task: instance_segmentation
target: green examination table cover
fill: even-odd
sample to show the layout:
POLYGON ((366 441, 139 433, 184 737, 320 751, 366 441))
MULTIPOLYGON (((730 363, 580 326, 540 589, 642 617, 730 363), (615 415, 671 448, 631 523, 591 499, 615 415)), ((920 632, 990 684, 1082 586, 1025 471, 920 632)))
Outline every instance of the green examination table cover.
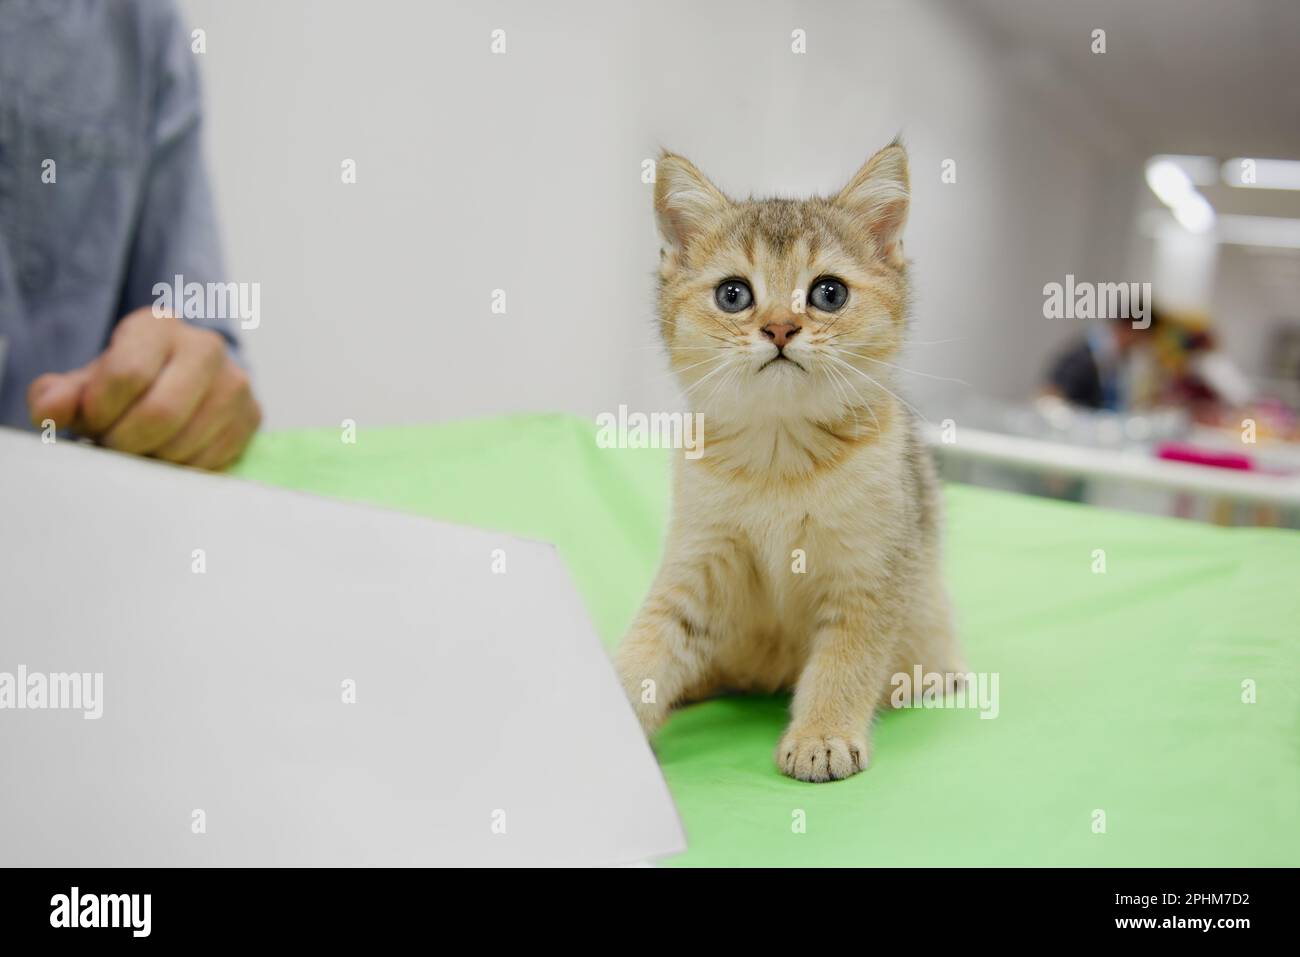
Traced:
MULTIPOLYGON (((780 776, 772 760, 789 704, 785 696, 717 699, 678 711, 656 739, 656 751, 685 825, 690 850, 666 863, 692 865, 1097 865, 1140 866, 1300 865, 1300 533, 1278 530, 1226 529, 950 484, 946 558, 959 627, 972 671, 998 674, 998 717, 984 720, 978 710, 902 710, 877 718, 871 768, 847 781, 809 785, 780 776)), ((599 449, 594 422, 556 415, 514 417, 440 425, 357 430, 355 444, 344 444, 339 429, 262 434, 234 471, 245 478, 554 542, 567 563, 605 644, 615 648, 654 575, 669 508, 670 451, 599 449)))

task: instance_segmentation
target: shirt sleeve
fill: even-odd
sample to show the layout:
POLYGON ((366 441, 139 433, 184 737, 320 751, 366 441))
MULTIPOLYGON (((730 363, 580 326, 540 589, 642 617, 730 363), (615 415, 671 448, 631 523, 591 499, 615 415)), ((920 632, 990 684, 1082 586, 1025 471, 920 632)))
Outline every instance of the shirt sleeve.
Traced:
MULTIPOLYGON (((226 281, 213 198, 201 145, 202 108, 198 69, 187 28, 170 2, 160 27, 148 139, 148 160, 132 244, 118 311, 119 317, 156 301, 155 283, 174 285, 179 275, 183 282, 214 283, 226 281)), ((190 324, 218 332, 227 340, 232 355, 240 362, 237 316, 186 318, 178 307, 174 312, 190 324)))

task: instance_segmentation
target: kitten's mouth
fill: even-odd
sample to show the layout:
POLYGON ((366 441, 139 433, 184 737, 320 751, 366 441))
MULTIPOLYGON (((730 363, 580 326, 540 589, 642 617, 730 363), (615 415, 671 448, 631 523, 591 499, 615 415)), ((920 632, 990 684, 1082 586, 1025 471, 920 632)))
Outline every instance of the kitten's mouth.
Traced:
POLYGON ((763 364, 757 371, 761 372, 776 363, 781 362, 789 363, 793 365, 801 371, 807 371, 804 367, 795 360, 790 358, 782 352, 778 352, 778 354, 763 364))

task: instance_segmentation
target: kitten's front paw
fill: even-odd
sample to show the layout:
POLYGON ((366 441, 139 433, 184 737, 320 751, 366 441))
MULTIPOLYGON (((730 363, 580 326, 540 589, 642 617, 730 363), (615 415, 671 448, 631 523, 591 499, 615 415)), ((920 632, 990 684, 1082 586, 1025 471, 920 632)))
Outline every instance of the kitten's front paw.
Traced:
POLYGON ((623 662, 618 662, 618 668, 620 679, 629 702, 647 738, 651 738, 667 718, 667 709, 658 701, 653 682, 648 685, 634 670, 628 668, 623 662))
POLYGON ((775 755, 778 768, 785 774, 802 781, 821 782, 846 778, 865 769, 868 763, 868 749, 865 737, 859 734, 831 731, 825 732, 813 729, 792 729, 785 733, 775 755))

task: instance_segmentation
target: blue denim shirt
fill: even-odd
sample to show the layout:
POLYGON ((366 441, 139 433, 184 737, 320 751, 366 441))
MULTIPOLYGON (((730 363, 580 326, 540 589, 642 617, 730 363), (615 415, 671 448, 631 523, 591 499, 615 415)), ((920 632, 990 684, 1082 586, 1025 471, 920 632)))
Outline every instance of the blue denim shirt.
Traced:
MULTIPOLYGON (((171 0, 0 0, 0 341, 0 425, 29 426, 25 394, 32 380, 46 371, 64 371, 84 365, 104 349, 118 318, 155 301, 154 283, 172 283, 176 275, 202 283, 224 280, 211 194, 201 152, 197 54, 171 0)), ((237 322, 206 319, 201 324, 221 332, 235 350, 237 322)))

